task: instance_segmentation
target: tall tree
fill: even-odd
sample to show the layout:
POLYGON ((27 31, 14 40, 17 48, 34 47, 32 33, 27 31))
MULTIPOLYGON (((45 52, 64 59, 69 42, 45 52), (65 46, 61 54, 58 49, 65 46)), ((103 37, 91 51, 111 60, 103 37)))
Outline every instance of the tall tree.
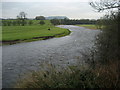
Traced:
POLYGON ((28 15, 24 12, 20 12, 18 16, 16 17, 21 21, 21 25, 24 26, 26 22, 25 19, 26 21, 26 15, 28 15))
POLYGON ((38 20, 45 20, 45 17, 43 16, 36 16, 35 19, 38 20))
POLYGON ((101 60, 105 61, 112 60, 120 60, 120 54, 119 56, 120 51, 119 53, 120 49, 120 29, 119 31, 120 25, 120 0, 97 0, 90 2, 90 5, 94 8, 99 12, 102 11, 106 10, 110 11, 108 10, 112 9, 112 12, 109 14, 104 16, 102 20, 101 18, 102 24, 105 27, 102 27, 102 33, 100 33, 97 40, 97 45, 96 43, 99 53, 98 51, 99 55, 98 55, 100 59, 101 60))

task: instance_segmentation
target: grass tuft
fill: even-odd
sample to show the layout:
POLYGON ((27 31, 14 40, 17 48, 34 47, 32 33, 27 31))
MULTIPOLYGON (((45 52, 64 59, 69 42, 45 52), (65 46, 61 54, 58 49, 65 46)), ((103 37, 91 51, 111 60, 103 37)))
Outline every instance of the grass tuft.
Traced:
POLYGON ((114 62, 109 62, 109 64, 105 65, 101 65, 98 63, 94 69, 89 67, 83 66, 69 66, 63 69, 58 68, 53 65, 49 64, 44 65, 42 66, 47 66, 47 69, 46 67, 43 69, 39 71, 35 71, 28 75, 27 76, 27 77, 20 80, 15 86, 15 88, 120 88, 120 79, 119 77, 120 73, 118 69, 118 65, 120 62, 116 61, 113 63, 114 62))

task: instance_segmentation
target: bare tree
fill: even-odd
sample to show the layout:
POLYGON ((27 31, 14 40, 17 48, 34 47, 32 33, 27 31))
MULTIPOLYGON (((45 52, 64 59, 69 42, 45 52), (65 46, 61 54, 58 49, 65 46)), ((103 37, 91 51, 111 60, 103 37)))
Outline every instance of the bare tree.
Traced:
POLYGON ((21 19, 21 23, 23 27, 25 25, 26 15, 28 15, 24 12, 20 12, 18 16, 17 17, 20 21, 21 19))
POLYGON ((99 20, 101 20, 101 24, 103 25, 102 29, 102 33, 98 35, 97 40, 97 44, 96 44, 97 46, 99 55, 97 56, 101 56, 97 59, 102 60, 104 61, 102 62, 106 61, 111 60, 112 57, 112 60, 120 60, 120 54, 119 56, 120 50, 120 29, 119 31, 120 27, 120 0, 94 0, 94 1, 92 0, 90 3, 91 6, 99 12, 101 11, 113 9, 111 10, 113 11, 107 14, 101 19, 99 20), (115 12, 114 10, 115 8, 115 12), (114 51, 116 52, 113 52, 114 51))
POLYGON ((119 11, 120 9, 120 0, 93 0, 95 1, 92 0, 89 4, 94 8, 100 12, 101 11, 108 10, 109 9, 118 8, 119 11))

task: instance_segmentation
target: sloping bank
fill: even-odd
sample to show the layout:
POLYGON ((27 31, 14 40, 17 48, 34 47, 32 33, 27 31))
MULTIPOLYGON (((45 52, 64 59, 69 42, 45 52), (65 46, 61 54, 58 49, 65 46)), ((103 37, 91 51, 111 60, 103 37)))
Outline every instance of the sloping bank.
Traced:
MULTIPOLYGON (((5 32, 4 31, 8 31, 7 30, 5 26, 5 30, 4 29, 3 27, 3 29, 4 34, 3 32, 3 36, 2 45, 10 45, 18 43, 27 42, 35 41, 40 40, 44 40, 52 38, 65 36, 70 34, 72 32, 70 30, 57 27, 52 27, 51 30, 48 30, 48 27, 45 27, 43 32, 43 30, 40 31, 42 32, 38 31, 40 32, 32 31, 32 33, 37 33, 37 35, 32 35, 31 33, 31 37, 29 34, 30 37, 27 37, 27 33, 29 33, 29 31, 27 32, 22 31, 24 32, 22 32, 25 36, 26 34, 26 37, 22 36, 24 37, 21 36, 20 38, 14 37, 16 38, 9 39, 13 36, 14 36, 14 30, 12 33, 10 32, 11 36, 10 34, 9 36, 6 40, 7 35, 6 37, 6 33, 8 34, 9 33, 5 32), (40 34, 41 35, 38 34, 39 32, 40 34), (13 35, 12 34, 13 32, 13 35)), ((9 31, 11 31, 9 29, 13 27, 7 27, 9 31)), ((17 33, 18 35, 21 34, 21 33, 20 34, 18 29, 17 33)), ((29 26, 28 28, 30 28, 29 26)), ((33 28, 32 26, 31 28, 33 28)), ((18 28, 19 30, 19 27, 18 28)))

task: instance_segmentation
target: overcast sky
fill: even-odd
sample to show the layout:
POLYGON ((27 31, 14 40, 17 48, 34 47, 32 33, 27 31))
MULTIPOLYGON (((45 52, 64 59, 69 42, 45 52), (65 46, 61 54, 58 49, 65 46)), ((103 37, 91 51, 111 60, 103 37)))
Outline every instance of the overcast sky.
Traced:
POLYGON ((92 19, 97 19, 103 16, 104 13, 100 13, 96 12, 95 11, 89 4, 89 0, 2 0, 2 17, 5 18, 16 18, 16 17, 19 13, 19 12, 23 11, 27 13, 27 17, 29 18, 33 18, 39 15, 46 16, 67 16, 68 18, 75 19, 87 19, 85 18, 92 19))

